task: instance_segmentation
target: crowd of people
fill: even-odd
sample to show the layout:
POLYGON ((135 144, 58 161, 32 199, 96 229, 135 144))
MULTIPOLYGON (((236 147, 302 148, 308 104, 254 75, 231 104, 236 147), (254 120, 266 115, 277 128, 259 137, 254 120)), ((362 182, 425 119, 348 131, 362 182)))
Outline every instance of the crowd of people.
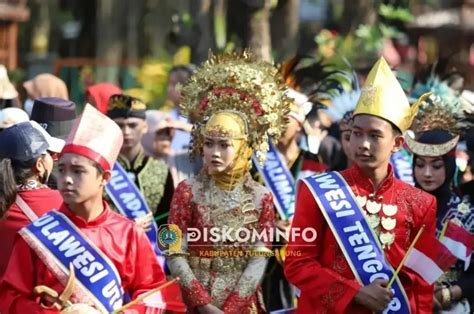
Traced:
POLYGON ((27 97, 22 102, 4 67, 0 66, 0 279, 0 313, 270 313, 471 313, 474 305, 474 267, 469 262, 474 243, 474 127, 474 101, 471 92, 464 90, 457 71, 453 76, 433 70, 418 74, 410 90, 403 90, 393 70, 382 56, 365 76, 351 69, 336 69, 310 56, 293 57, 278 68, 247 51, 213 56, 200 66, 178 65, 169 72, 167 93, 174 106, 171 111, 149 110, 143 100, 126 94, 119 86, 101 82, 86 89, 87 103, 80 108, 69 98, 66 84, 53 74, 41 74, 23 84, 27 97), (453 224, 464 231, 466 256, 450 255, 456 257, 432 282, 405 263, 421 233, 441 241, 453 224))

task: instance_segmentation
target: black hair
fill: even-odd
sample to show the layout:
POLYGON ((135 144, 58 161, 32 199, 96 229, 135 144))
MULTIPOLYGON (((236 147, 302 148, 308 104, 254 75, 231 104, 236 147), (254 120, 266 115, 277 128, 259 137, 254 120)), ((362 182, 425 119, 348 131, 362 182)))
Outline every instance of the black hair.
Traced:
POLYGON ((99 176, 103 174, 105 172, 101 165, 97 162, 89 158, 85 157, 90 163, 95 169, 96 167, 97 172, 97 176, 99 176))
POLYGON ((172 73, 176 73, 178 77, 178 82, 182 84, 186 83, 187 81, 196 70, 198 68, 193 64, 187 64, 183 65, 179 65, 175 66, 170 69, 169 74, 170 76, 172 73))
MULTIPOLYGON (((391 125, 392 133, 394 137, 399 136, 401 136, 403 134, 401 130, 392 122, 384 118, 379 117, 387 122, 391 125)), ((354 121, 354 116, 352 116, 348 122, 348 125, 351 127, 354 121)))
POLYGON ((0 109, 2 109, 10 107, 16 107, 15 104, 15 100, 13 99, 0 99, 0 109))
POLYGON ((25 184, 27 180, 35 175, 33 168, 38 159, 43 157, 40 157, 23 162, 7 158, 0 160, 0 216, 1 218, 8 209, 15 201, 17 194, 17 186, 25 184))
POLYGON ((104 170, 97 162, 93 161, 92 162, 93 166, 96 168, 97 172, 97 176, 101 176, 104 172, 104 170))
POLYGON ((389 122, 392 128, 392 132, 394 137, 399 136, 401 136, 402 135, 402 131, 393 123, 387 120, 385 120, 389 122))

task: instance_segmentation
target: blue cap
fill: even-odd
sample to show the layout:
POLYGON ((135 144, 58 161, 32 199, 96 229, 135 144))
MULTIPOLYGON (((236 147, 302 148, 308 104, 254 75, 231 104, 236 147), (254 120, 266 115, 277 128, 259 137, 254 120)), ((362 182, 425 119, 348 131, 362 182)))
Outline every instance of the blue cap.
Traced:
POLYGON ((28 161, 37 158, 46 152, 50 146, 45 136, 28 121, 16 124, 0 132, 0 158, 8 158, 19 161, 28 161))

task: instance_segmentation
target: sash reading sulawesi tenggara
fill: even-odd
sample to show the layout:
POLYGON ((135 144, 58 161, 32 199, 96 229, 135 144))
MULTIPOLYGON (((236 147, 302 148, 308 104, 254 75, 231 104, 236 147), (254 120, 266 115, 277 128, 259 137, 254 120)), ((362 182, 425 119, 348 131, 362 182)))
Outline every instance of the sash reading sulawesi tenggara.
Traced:
MULTIPOLYGON (((134 182, 130 178, 124 168, 117 162, 113 165, 112 173, 112 177, 110 181, 106 186, 106 192, 122 215, 132 220, 138 218, 145 216, 151 212, 142 194, 134 182)), ((149 230, 146 234, 161 266, 164 267, 165 260, 160 251, 157 244, 157 234, 158 228, 155 221, 153 220, 149 230)))
POLYGON ((274 204, 282 220, 289 220, 294 216, 295 204, 295 182, 293 177, 286 164, 283 160, 281 155, 271 140, 269 140, 269 150, 263 167, 261 167, 255 155, 253 157, 254 163, 259 171, 262 175, 266 186, 272 193, 274 197, 274 204))
MULTIPOLYGON (((359 205, 352 191, 342 176, 335 171, 307 177, 301 181, 305 183, 311 192, 336 239, 342 251, 356 278, 362 285, 366 286, 377 279, 383 279, 390 280, 394 273, 393 268, 387 263, 382 249, 372 230, 369 226, 359 205)), ((397 277, 392 286, 393 298, 383 313, 410 313, 409 303, 403 287, 397 277)))
POLYGON ((105 254, 93 243, 62 213, 55 211, 51 211, 20 230, 19 233, 61 283, 65 285, 69 275, 69 264, 74 266, 76 279, 73 296, 81 303, 93 303, 97 309, 104 313, 109 313, 122 306, 123 294, 120 277, 115 266, 105 254))

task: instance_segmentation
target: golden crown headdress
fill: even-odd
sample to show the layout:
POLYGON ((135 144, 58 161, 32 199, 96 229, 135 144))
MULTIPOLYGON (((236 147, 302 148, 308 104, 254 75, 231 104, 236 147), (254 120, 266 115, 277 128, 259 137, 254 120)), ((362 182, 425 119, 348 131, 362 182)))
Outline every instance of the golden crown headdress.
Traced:
POLYGON ((194 126, 192 133, 193 145, 191 153, 195 155, 201 152, 203 141, 200 129, 213 114, 222 111, 228 111, 239 112, 245 120, 249 133, 247 137, 248 145, 253 149, 259 162, 263 162, 268 148, 268 138, 271 137, 276 140, 281 136, 285 129, 291 101, 286 95, 286 87, 278 71, 272 64, 258 59, 247 49, 240 53, 228 53, 216 56, 210 53, 208 59, 197 72, 196 71, 182 90, 181 110, 184 115, 189 117, 194 126))

